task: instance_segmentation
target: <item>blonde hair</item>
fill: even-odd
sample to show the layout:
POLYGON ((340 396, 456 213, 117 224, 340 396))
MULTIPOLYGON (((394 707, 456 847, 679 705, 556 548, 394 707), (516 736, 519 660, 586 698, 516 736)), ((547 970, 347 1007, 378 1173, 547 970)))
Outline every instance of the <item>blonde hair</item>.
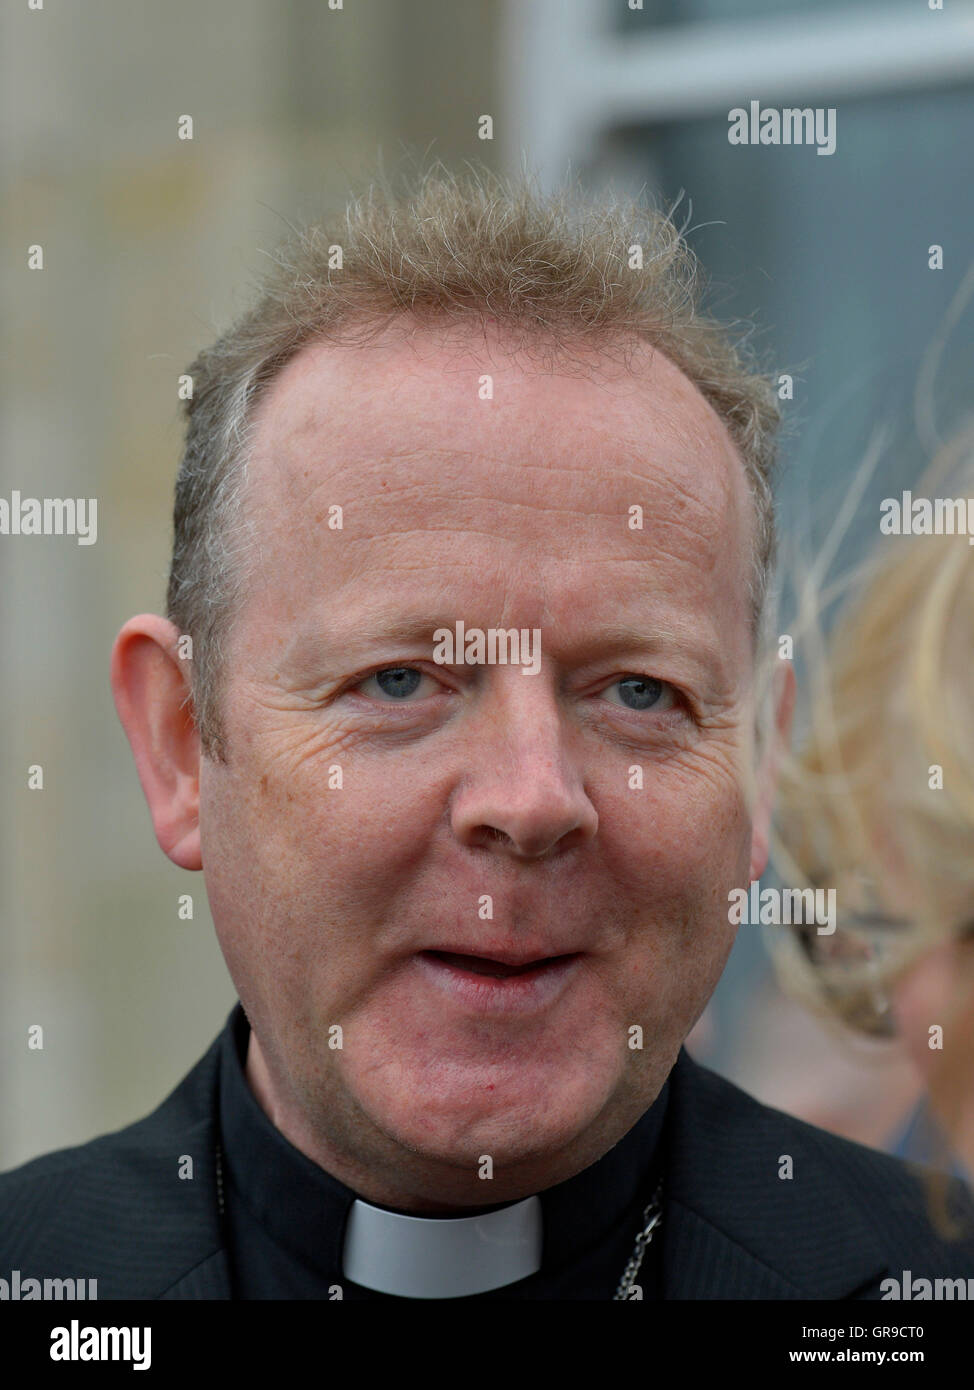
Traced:
MULTIPOLYGON (((832 636, 826 642, 820 618, 828 603, 820 575, 814 593, 806 592, 800 636, 808 651, 807 733, 800 751, 784 759, 773 837, 773 861, 785 882, 837 887, 838 926, 834 936, 818 937, 814 927, 774 937, 771 951, 783 986, 821 1016, 863 1034, 892 1035, 887 992, 932 946, 969 936, 974 912, 974 548, 964 534, 883 536, 855 573, 837 586, 845 600, 832 636)), ((956 1135, 974 1060, 974 973, 960 972, 953 1000, 944 1000, 945 1031, 952 1031, 950 1059, 940 1053, 928 1079, 932 1107, 948 1133, 956 1135)), ((968 498, 969 526, 974 526, 974 427, 968 427, 940 450, 915 488, 915 496, 968 498)))
POLYGON ((188 367, 194 394, 185 402, 186 444, 176 486, 173 548, 166 609, 173 623, 193 637, 192 703, 204 753, 218 760, 227 752, 217 702, 227 634, 244 584, 255 531, 242 503, 256 406, 277 374, 308 343, 320 339, 359 345, 403 313, 425 315, 445 328, 490 316, 521 341, 562 357, 574 344, 597 342, 604 352, 627 352, 627 338, 650 339, 694 383, 723 421, 739 451, 755 502, 756 524, 750 598, 758 629, 774 559, 774 519, 771 486, 779 414, 774 386, 753 364, 753 348, 701 312, 699 265, 670 216, 628 199, 588 199, 576 185, 542 195, 525 176, 511 181, 481 169, 458 177, 435 165, 412 192, 398 197, 384 184, 373 185, 330 224, 301 228, 276 251, 252 308, 188 367))

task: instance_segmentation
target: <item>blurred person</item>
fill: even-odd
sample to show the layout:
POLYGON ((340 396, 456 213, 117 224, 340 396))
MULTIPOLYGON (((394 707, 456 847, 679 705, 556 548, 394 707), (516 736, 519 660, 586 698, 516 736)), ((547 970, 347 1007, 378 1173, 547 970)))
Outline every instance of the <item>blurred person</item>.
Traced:
MULTIPOLYGON (((808 647, 808 731, 798 755, 785 758, 774 840, 776 865, 787 881, 835 885, 838 905, 838 930, 825 936, 805 927, 775 935, 775 958, 785 987, 849 1036, 887 1041, 888 1049, 910 1060, 916 1082, 900 1091, 900 1112, 889 1116, 885 1144, 904 1157, 974 1175, 974 723, 971 712, 974 648, 974 429, 964 431, 943 447, 909 495, 882 500, 877 538, 865 562, 843 590, 843 607, 830 639, 824 639, 818 622, 800 623, 797 642, 808 647), (935 522, 938 497, 943 525, 954 533, 919 530, 935 522), (966 526, 952 503, 963 501, 966 526)), ((869 1073, 862 1071, 860 1089, 871 1090, 869 1073)), ((807 593, 809 615, 817 606, 807 593)))
POLYGON ((764 871, 780 747, 788 735, 795 677, 785 665, 764 681, 764 605, 773 559, 774 389, 699 307, 695 262, 672 221, 634 206, 535 193, 528 183, 435 174, 402 200, 369 193, 332 226, 310 228, 276 256, 254 307, 193 363, 186 447, 178 480, 167 617, 143 613, 123 626, 112 653, 112 686, 161 848, 180 867, 203 872, 218 938, 241 1000, 210 1050, 157 1111, 118 1134, 35 1160, 0 1179, 0 1267, 87 1272, 102 1298, 876 1299, 891 1268, 974 1278, 974 1241, 943 1243, 926 1220, 922 1189, 904 1165, 764 1107, 690 1058, 683 1044, 714 990, 735 937, 729 895, 764 871))

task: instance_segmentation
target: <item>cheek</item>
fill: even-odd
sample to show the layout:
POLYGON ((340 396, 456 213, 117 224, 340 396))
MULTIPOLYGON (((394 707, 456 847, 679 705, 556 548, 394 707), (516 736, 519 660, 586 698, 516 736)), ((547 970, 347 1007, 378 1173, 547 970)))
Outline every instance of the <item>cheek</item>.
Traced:
POLYGON ((680 1041, 700 1014, 720 976, 737 933, 728 919, 728 895, 731 889, 747 885, 750 856, 750 819, 744 795, 733 779, 691 776, 689 769, 656 769, 652 785, 614 801, 600 821, 606 865, 614 890, 626 947, 626 978, 639 1018, 653 1019, 662 1032, 680 1041))
POLYGON ((650 771, 641 790, 628 791, 607 801, 599 824, 613 876, 624 890, 658 906, 667 898, 694 917, 717 914, 726 921, 729 889, 747 885, 750 859, 751 819, 744 791, 729 771, 709 765, 705 768, 675 761, 650 771))
POLYGON ((226 954, 242 955, 245 946, 279 956, 282 970, 288 957, 300 969, 296 948, 301 941, 310 952, 341 936, 343 955, 356 940, 364 950, 370 937, 364 929, 349 939, 348 922, 353 921, 363 928, 395 913, 397 903, 421 873, 442 807, 434 792, 403 778, 376 775, 367 767, 326 755, 300 762, 261 754, 257 746, 240 743, 232 767, 213 766, 201 781, 201 832, 205 876, 215 923, 226 954))

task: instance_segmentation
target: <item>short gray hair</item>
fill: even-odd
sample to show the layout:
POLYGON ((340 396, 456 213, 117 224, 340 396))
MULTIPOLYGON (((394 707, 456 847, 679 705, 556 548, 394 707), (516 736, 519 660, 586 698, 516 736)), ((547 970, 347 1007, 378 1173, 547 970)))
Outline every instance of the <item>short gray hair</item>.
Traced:
POLYGON ((361 344, 403 313, 419 314, 447 327, 489 317, 522 338, 545 342, 561 354, 573 344, 596 342, 605 353, 634 336, 650 341, 693 382, 723 421, 741 456, 755 503, 756 525, 750 596, 756 633, 760 626, 774 561, 775 531, 772 483, 779 412, 773 382, 755 364, 751 343, 702 313, 699 264, 670 215, 626 197, 590 199, 575 181, 554 193, 541 193, 526 174, 512 180, 478 168, 456 176, 438 165, 420 177, 413 191, 398 196, 383 182, 351 201, 335 223, 300 228, 275 251, 252 308, 189 366, 193 396, 185 402, 186 442, 175 490, 174 539, 167 598, 169 620, 192 637, 191 696, 202 749, 209 758, 225 761, 227 746, 219 708, 226 642, 244 588, 255 524, 245 516, 243 497, 257 405, 286 364, 314 340, 361 344))

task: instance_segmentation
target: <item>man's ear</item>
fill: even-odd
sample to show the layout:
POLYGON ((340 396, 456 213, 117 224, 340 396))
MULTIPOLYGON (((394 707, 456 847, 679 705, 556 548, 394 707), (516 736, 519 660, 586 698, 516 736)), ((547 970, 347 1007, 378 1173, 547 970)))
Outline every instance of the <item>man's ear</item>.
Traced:
POLYGON ((772 677, 771 697, 773 708, 773 719, 766 731, 757 774, 752 822, 750 880, 759 879, 766 869, 769 856, 770 823, 774 803, 781 757, 789 743, 795 703, 796 680, 792 661, 776 658, 777 664, 772 677))
POLYGON ((124 624, 114 643, 111 661, 111 682, 116 708, 131 746, 160 847, 171 860, 184 869, 199 870, 202 866, 198 813, 199 798, 200 744, 189 700, 188 664, 179 657, 177 647, 180 633, 172 623, 156 615, 138 615, 124 624))

